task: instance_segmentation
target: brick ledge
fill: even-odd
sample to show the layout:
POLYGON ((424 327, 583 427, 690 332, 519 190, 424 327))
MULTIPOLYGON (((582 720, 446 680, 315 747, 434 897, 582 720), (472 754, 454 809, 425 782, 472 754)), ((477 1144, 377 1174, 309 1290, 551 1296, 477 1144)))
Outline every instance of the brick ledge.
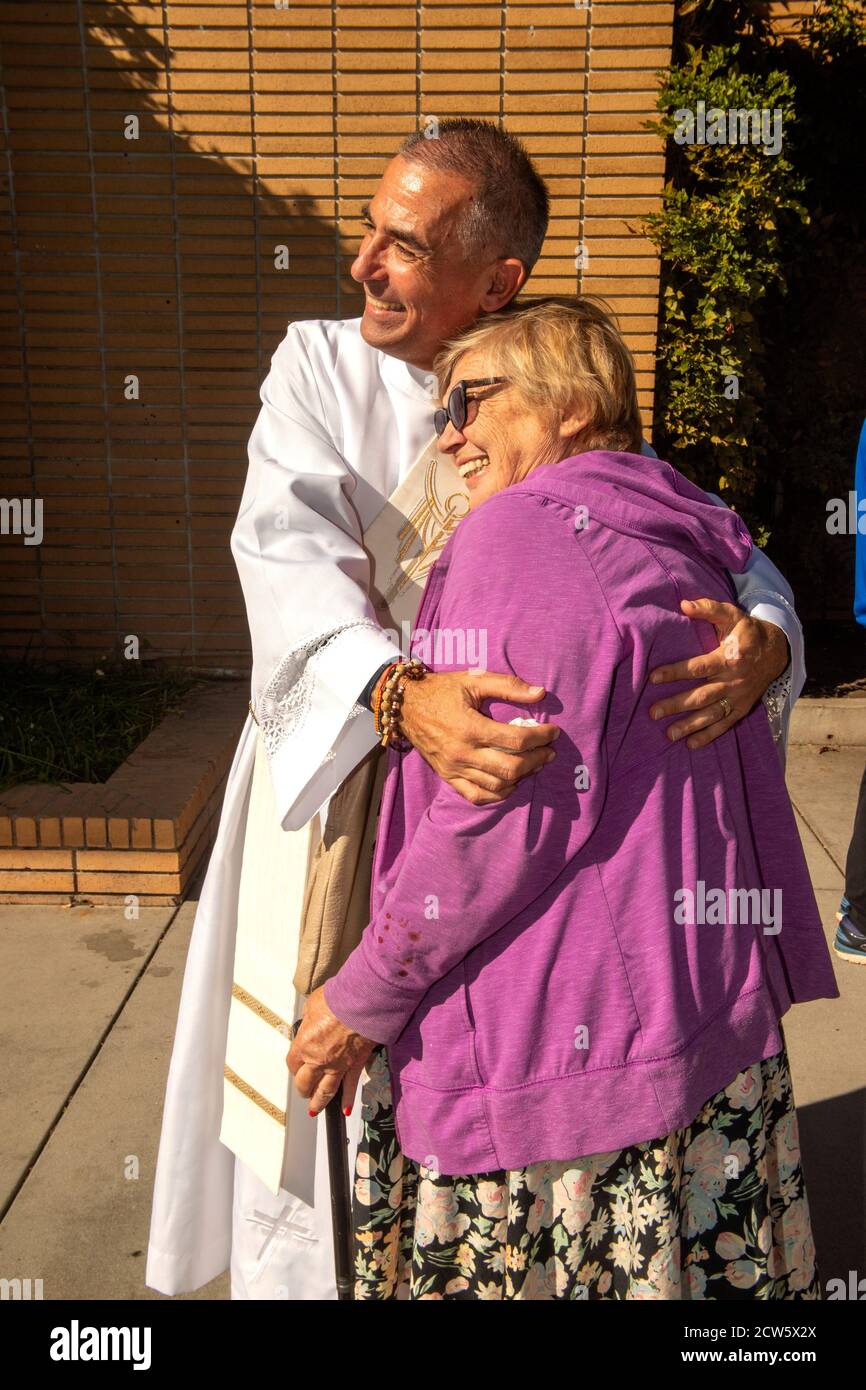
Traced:
POLYGON ((247 681, 213 683, 189 692, 180 711, 167 715, 105 783, 23 784, 0 793, 0 903, 119 903, 133 894, 143 906, 179 904, 215 839, 226 779, 245 718, 249 695, 247 681))

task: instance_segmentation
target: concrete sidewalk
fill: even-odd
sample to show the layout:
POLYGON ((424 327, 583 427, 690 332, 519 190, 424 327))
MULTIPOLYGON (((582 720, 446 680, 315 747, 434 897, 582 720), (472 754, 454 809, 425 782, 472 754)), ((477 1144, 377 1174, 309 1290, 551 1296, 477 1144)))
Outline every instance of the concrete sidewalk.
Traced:
MULTIPOLYGON (((122 909, 106 907, 0 907, 0 935, 5 1085, 0 1107, 0 1277, 42 1279, 45 1299, 160 1299, 143 1284, 152 1187, 164 1091, 186 953, 195 910, 191 900, 178 909, 142 909, 138 921, 125 920, 122 909)), ((834 959, 842 998, 794 1007, 785 1020, 822 1279, 866 1273, 866 1046, 866 970, 834 959)), ((832 940, 857 792, 866 749, 795 744, 789 755, 789 784, 828 938, 832 940)), ((187 1298, 229 1299, 228 1274, 187 1298)))

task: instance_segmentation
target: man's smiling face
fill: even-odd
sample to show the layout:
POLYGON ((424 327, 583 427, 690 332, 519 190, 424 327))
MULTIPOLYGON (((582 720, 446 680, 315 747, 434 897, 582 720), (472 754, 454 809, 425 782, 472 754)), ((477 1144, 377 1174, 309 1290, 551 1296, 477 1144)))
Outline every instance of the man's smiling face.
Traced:
POLYGON ((469 263, 456 232, 460 219, 475 195, 474 185, 460 176, 396 157, 388 165, 373 200, 362 209, 367 230, 350 273, 365 287, 366 304, 361 323, 362 338, 372 346, 420 368, 429 368, 443 341, 474 321, 481 312, 491 312, 510 300, 527 276, 522 263, 514 258, 488 257, 469 263))

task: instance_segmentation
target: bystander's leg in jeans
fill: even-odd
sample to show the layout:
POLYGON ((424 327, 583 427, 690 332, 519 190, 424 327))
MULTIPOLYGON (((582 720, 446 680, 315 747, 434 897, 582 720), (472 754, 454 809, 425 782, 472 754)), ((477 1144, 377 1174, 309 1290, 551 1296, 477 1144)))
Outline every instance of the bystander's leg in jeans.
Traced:
POLYGON ((840 906, 834 949, 845 960, 866 964, 866 769, 864 769, 855 816, 854 826, 846 863, 845 895, 840 906))

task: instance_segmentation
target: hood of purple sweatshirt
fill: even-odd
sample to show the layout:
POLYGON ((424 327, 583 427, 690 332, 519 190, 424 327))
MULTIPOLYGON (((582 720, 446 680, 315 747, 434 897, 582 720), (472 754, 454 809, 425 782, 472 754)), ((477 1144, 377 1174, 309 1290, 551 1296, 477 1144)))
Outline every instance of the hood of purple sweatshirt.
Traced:
POLYGON ((598 450, 536 468, 528 477, 508 491, 543 492, 586 509, 586 517, 576 517, 576 526, 589 525, 593 517, 607 528, 652 544, 668 545, 734 573, 741 573, 747 566, 752 550, 752 538, 743 520, 731 509, 708 500, 708 494, 696 486, 668 462, 643 455, 598 450))

